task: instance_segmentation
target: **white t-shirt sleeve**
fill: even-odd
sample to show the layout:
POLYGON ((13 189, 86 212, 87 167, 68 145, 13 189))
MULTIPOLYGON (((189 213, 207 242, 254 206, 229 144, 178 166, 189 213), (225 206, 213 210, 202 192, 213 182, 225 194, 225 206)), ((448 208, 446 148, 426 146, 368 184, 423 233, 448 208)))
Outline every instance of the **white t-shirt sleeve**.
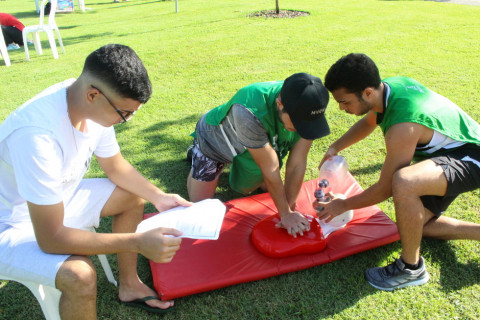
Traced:
POLYGON ((7 139, 7 145, 9 149, 11 159, 19 194, 26 200, 33 203, 41 205, 50 205, 62 202, 62 171, 61 173, 63 153, 57 141, 53 139, 46 131, 36 128, 23 128, 25 129, 14 131, 7 139))
POLYGON ((112 127, 104 128, 102 129, 104 130, 102 135, 98 142, 98 143, 94 152, 95 155, 102 158, 106 158, 111 157, 117 154, 121 150, 116 139, 115 132, 113 126, 112 127))

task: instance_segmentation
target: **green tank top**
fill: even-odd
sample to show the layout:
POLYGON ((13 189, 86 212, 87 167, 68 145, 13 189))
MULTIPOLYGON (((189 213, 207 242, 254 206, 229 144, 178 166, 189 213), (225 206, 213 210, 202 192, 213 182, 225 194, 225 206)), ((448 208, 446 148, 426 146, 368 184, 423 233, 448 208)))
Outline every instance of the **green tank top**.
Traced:
MULTIPOLYGON (((454 140, 467 143, 480 144, 480 125, 455 104, 446 98, 429 89, 415 80, 407 77, 392 77, 383 80, 390 88, 390 93, 387 98, 386 105, 382 121, 378 123, 385 135, 391 126, 399 123, 408 122, 417 123, 434 130, 454 140)), ((430 157, 442 153, 439 151, 429 154, 418 150, 414 153, 416 157, 430 157)))
MULTIPOLYGON (((270 142, 277 154, 281 167, 284 158, 292 147, 300 138, 299 133, 286 130, 279 118, 277 108, 276 100, 282 88, 283 81, 273 81, 252 84, 241 89, 226 103, 215 108, 208 112, 205 119, 207 124, 212 125, 219 125, 226 116, 231 107, 235 104, 241 104, 251 111, 261 122, 265 128, 270 142)), ((263 177, 260 169, 255 162, 247 149, 244 152, 234 157, 230 171, 229 182, 232 189, 243 194, 247 194, 258 188, 263 181, 263 177)))

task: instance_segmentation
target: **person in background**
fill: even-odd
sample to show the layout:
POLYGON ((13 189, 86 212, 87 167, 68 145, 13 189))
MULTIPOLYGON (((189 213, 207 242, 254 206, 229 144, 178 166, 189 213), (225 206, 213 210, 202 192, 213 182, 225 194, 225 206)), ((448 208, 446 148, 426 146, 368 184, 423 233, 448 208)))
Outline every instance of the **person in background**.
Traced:
POLYGON ((22 32, 25 27, 17 18, 10 14, 6 13, 0 13, 0 22, 1 28, 6 45, 9 50, 19 49, 20 47, 24 45, 22 32))

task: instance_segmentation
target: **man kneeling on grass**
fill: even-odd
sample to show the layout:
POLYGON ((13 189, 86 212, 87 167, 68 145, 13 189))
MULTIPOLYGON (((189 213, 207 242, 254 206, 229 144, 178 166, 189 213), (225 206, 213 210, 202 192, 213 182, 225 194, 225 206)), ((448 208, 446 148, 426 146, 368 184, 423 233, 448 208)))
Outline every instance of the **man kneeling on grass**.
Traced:
POLYGON ((315 203, 314 206, 325 208, 317 215, 322 219, 330 219, 350 209, 356 209, 376 204, 393 196, 397 223, 402 245, 401 257, 386 267, 366 269, 365 278, 372 286, 384 290, 389 290, 426 283, 429 279, 424 260, 420 255, 420 243, 423 236, 441 239, 465 239, 480 240, 480 225, 446 217, 442 214, 459 194, 480 188, 480 125, 452 102, 411 78, 393 77, 381 80, 377 67, 370 58, 362 54, 350 54, 343 57, 332 66, 325 77, 325 85, 339 104, 340 108, 350 114, 365 115, 328 149, 323 161, 368 136, 378 125, 383 131, 386 147, 386 156, 378 182, 359 194, 346 199, 334 199, 329 203, 315 203), (417 163, 411 164, 415 155, 417 163))

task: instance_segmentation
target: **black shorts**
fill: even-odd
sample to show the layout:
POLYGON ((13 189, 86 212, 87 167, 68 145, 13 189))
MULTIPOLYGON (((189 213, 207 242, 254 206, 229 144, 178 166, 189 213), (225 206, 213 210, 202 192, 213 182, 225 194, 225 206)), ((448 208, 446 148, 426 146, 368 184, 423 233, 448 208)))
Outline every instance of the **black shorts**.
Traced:
POLYGON ((438 217, 443 213, 459 194, 474 190, 480 187, 480 146, 471 144, 467 144, 444 155, 431 158, 429 159, 441 166, 446 177, 447 183, 447 190, 445 196, 436 196, 428 195, 420 197, 423 205, 438 217))

